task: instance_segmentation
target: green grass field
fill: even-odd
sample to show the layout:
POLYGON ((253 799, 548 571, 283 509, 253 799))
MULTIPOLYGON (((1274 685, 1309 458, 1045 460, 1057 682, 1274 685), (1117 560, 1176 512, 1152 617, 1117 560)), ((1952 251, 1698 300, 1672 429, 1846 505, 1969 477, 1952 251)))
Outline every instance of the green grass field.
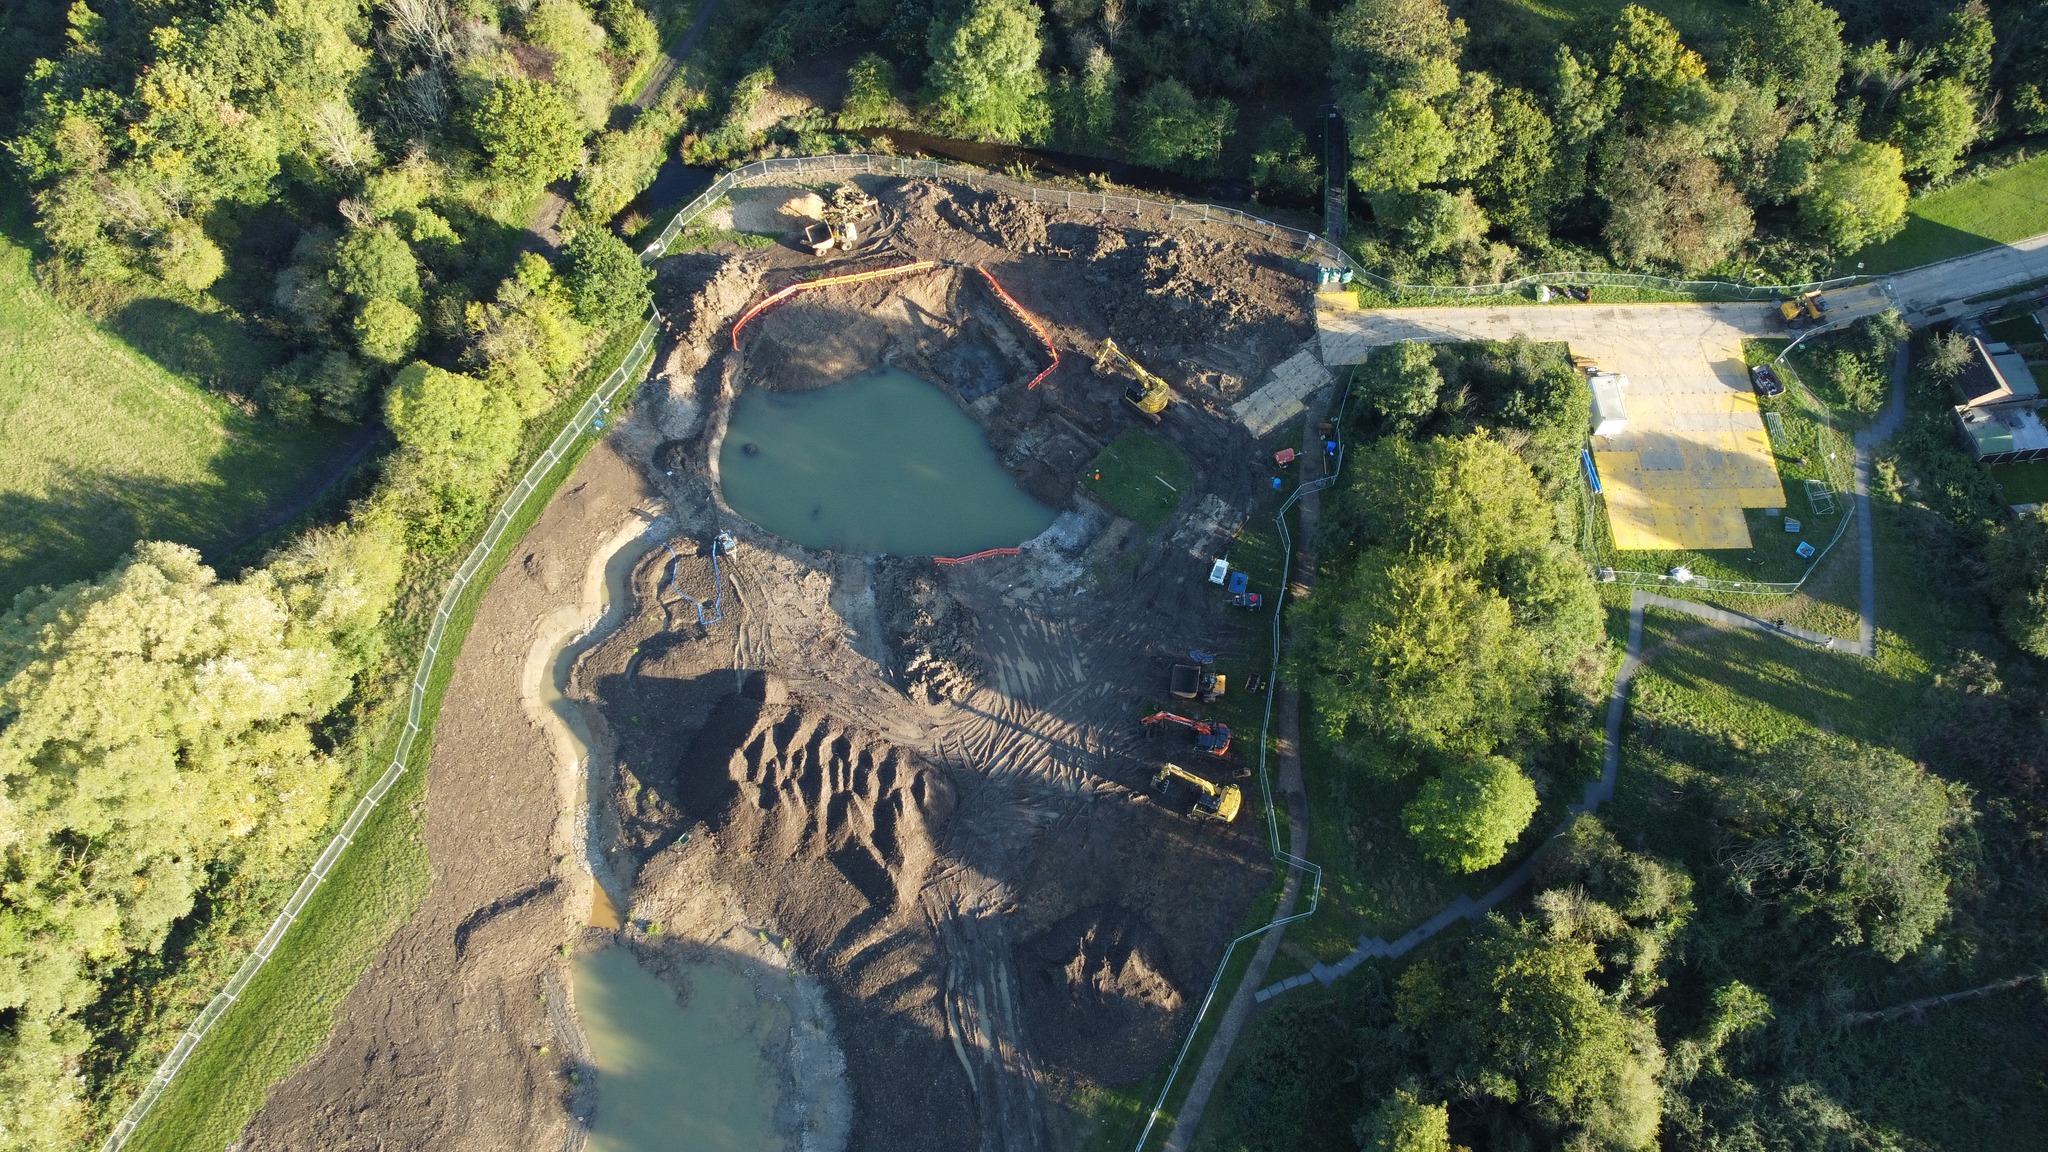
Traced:
POLYGON ((53 300, 33 279, 27 250, 0 231, 0 362, 7 364, 6 387, 0 389, 0 607, 24 587, 65 582, 97 574, 140 538, 168 539, 200 546, 231 539, 257 519, 266 507, 295 493, 311 473, 326 463, 343 437, 334 427, 291 429, 249 416, 160 366, 127 342, 53 300))
POLYGON ((1964 182, 1920 198, 1911 204, 1906 228, 1892 240, 1847 257, 1837 271, 1847 275, 1859 271, 1870 273, 1890 272, 1929 263, 2048 232, 2048 156, 2042 156, 1977 180, 1964 182))
POLYGON ((1987 472, 1999 490, 2000 498, 2009 504, 2048 503, 2048 460, 2035 462, 1995 465, 1987 467, 1987 472))
POLYGON ((1182 493, 1188 491, 1192 482, 1190 468, 1180 450, 1158 435, 1138 428, 1125 432, 1103 450, 1086 472, 1087 489, 1110 507, 1148 530, 1163 524, 1176 510, 1182 493))

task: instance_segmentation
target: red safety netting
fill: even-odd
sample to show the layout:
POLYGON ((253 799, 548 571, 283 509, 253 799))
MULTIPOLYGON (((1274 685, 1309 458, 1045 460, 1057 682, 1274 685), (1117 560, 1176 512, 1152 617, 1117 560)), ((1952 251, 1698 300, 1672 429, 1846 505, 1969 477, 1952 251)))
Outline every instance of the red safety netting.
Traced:
POLYGON ((1050 335, 1041 323, 1008 294, 985 268, 977 265, 976 270, 982 275, 998 298, 1041 340, 1051 360, 1050 365, 1031 380, 1027 386, 1027 390, 1033 389, 1059 367, 1060 357, 1050 335))
POLYGON ((945 565, 952 565, 965 563, 989 557, 1001 555, 1017 555, 1021 553, 1021 548, 1010 547, 1008 548, 995 548, 960 557, 933 557, 935 563, 945 565))
POLYGON ((818 279, 794 284, 772 294, 749 309, 735 324, 732 331, 733 348, 738 349, 740 332, 746 324, 766 309, 803 291, 830 286, 878 279, 936 268, 939 262, 926 260, 889 268, 818 279))

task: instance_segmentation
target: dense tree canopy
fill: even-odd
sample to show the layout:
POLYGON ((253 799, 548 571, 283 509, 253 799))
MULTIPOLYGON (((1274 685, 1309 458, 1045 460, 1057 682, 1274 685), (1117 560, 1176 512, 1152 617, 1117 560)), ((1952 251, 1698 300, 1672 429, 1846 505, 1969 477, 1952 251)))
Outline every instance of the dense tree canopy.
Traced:
POLYGON ((340 767, 316 745, 310 730, 349 690, 365 640, 394 595, 399 564, 386 536, 370 532, 313 534, 277 563, 234 582, 220 582, 189 547, 145 543, 101 580, 23 595, 0 621, 0 899, 0 1080, 0 1147, 62 1147, 77 1129, 83 1087, 74 1063, 89 1041, 81 1019, 107 976, 132 954, 157 951, 219 866, 274 867, 324 823, 340 767))
POLYGON ((1334 736, 1357 727, 1416 749, 1462 756, 1482 756, 1516 737, 1542 700, 1548 682, 1598 635, 1597 611, 1583 566, 1552 538, 1540 486, 1527 464, 1493 435, 1479 434, 1414 442, 1392 436, 1355 452, 1339 495, 1325 513, 1325 540, 1354 559, 1332 565, 1331 596, 1317 598, 1318 625, 1302 659, 1316 677, 1317 708, 1334 736))
POLYGON ((1777 909, 1795 929, 1809 920, 1820 925, 1820 936, 1836 944, 1866 944, 1885 959, 1898 960, 1915 949, 1949 912, 1946 858, 1955 836, 1971 819, 1967 793, 1893 752, 1830 738, 1780 749, 1726 797, 1727 857, 1736 886, 1746 895, 1777 909))
POLYGON ((975 139, 1014 141, 1040 138, 1051 122, 1044 75, 1039 66, 1041 12, 1025 0, 975 0, 950 27, 934 21, 930 34, 929 113, 943 129, 975 139))

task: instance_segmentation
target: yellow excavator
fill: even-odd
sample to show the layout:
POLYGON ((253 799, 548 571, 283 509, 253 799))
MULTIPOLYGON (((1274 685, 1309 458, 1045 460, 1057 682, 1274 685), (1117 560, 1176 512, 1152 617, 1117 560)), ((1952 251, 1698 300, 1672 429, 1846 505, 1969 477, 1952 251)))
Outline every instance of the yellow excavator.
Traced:
POLYGON ((1820 291, 1811 291, 1791 300, 1784 301, 1779 304, 1780 317, 1787 327, 1794 330, 1815 326, 1825 321, 1829 308, 1828 302, 1820 291))
POLYGON ((1217 785, 1170 762, 1163 765, 1153 781, 1154 790, 1163 791, 1176 782, 1183 783, 1193 789, 1195 798, 1187 814, 1194 818, 1229 823, 1235 819, 1242 805, 1242 790, 1234 784, 1217 785))
POLYGON ((1095 363, 1097 373, 1104 376, 1114 376, 1119 365, 1131 374, 1133 380, 1122 396, 1138 413, 1153 423, 1159 423, 1172 395, 1171 388, 1164 379, 1149 371, 1117 346, 1113 340, 1105 339, 1095 363))

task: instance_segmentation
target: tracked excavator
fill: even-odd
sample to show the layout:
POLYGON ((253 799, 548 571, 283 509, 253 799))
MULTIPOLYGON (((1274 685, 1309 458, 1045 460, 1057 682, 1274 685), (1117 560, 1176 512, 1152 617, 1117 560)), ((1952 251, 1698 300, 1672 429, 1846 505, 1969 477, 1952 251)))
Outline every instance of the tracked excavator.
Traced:
POLYGON ((1242 805, 1242 790, 1235 785, 1227 784, 1220 786, 1169 762, 1163 765, 1152 782, 1156 791, 1165 792, 1176 784, 1184 784, 1195 792, 1193 802, 1186 814, 1193 818, 1228 823, 1234 820, 1242 805))
POLYGON ((1165 380, 1147 369, 1116 345, 1113 339, 1105 339, 1095 362, 1095 370, 1100 375, 1114 377, 1119 366, 1133 377, 1123 395, 1124 400, 1149 421, 1156 424, 1160 422, 1171 398, 1171 389, 1165 380))
POLYGON ((1221 722, 1200 721, 1163 711, 1144 718, 1142 723, 1148 727, 1158 722, 1168 722, 1189 728, 1194 732, 1197 750, 1218 757, 1228 754, 1233 734, 1229 726, 1221 722))

